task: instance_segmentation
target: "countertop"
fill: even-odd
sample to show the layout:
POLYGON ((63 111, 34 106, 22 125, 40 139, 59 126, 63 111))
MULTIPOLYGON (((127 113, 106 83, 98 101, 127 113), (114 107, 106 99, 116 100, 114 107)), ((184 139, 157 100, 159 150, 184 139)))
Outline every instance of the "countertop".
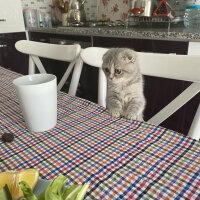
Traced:
POLYGON ((112 37, 129 38, 150 39, 160 40, 181 41, 191 41, 200 42, 200 30, 189 29, 179 28, 170 28, 172 29, 164 28, 143 28, 133 27, 129 28, 121 27, 58 27, 56 28, 28 28, 25 30, 32 32, 50 33, 57 34, 73 35, 90 36, 112 37))

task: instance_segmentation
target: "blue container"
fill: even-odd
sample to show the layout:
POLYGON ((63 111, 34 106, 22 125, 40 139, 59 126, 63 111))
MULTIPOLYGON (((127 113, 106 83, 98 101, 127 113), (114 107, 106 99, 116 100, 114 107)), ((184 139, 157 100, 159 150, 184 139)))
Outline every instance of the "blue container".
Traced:
POLYGON ((45 14, 45 27, 48 27, 46 28, 51 27, 52 27, 51 18, 50 14, 46 13, 45 14))

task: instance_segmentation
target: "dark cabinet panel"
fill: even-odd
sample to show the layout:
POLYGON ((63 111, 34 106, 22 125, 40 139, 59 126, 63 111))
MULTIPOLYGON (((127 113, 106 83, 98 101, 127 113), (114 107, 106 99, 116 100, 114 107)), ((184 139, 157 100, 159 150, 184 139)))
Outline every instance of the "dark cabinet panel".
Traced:
POLYGON ((20 32, 22 33, 12 33, 0 34, 0 65, 6 68, 8 68, 19 73, 23 74, 27 74, 28 72, 28 56, 21 53, 17 51, 15 47, 15 43, 19 40, 25 40, 26 38, 25 32, 20 32))
MULTIPOLYGON (((167 104, 182 91, 192 83, 187 82, 153 77, 145 76, 145 85, 144 90, 147 103, 144 115, 145 120, 149 119, 152 116, 163 107, 167 104)), ((94 37, 93 42, 94 46, 105 47, 124 47, 131 48, 137 51, 151 52, 168 53, 173 53, 186 55, 188 50, 188 43, 186 42, 165 41, 141 39, 132 39, 114 38, 94 37)), ((187 103, 184 107, 180 109, 167 120, 160 125, 162 126, 182 133, 187 134, 191 124, 191 120, 194 116, 197 108, 200 101, 200 95, 197 96, 187 103)))
POLYGON ((93 44, 94 46, 109 47, 122 47, 131 48, 137 51, 153 52, 168 53, 174 53, 186 55, 188 50, 188 42, 165 41, 158 40, 138 39, 132 39, 126 38, 128 39, 120 38, 112 38, 98 37, 94 37, 93 40, 93 44))

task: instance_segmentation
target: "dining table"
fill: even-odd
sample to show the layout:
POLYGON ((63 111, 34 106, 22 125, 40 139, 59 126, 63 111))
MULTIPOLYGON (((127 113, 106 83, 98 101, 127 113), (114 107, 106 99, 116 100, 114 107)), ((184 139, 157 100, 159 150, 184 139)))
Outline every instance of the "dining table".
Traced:
POLYGON ((67 177, 68 180, 67 185, 88 183, 89 187, 85 196, 85 200, 118 200, 122 199, 139 200, 176 200, 183 199, 187 200, 200 199, 200 142, 182 134, 165 128, 144 122, 122 118, 116 118, 111 116, 107 109, 91 101, 62 92, 58 92, 57 97, 57 123, 55 127, 47 131, 41 132, 32 132, 27 129, 14 88, 13 80, 23 75, 0 66, 0 171, 29 169, 30 168, 38 168, 40 179, 51 180, 61 174, 67 177), (14 137, 13 142, 3 142, 2 135, 6 133, 11 133, 14 137))

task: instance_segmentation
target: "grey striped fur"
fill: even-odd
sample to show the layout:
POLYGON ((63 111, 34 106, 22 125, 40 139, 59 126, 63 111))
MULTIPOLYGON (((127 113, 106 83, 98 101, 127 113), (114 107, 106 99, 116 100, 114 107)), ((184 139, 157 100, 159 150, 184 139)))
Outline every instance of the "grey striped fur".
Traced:
POLYGON ((127 48, 112 48, 105 53, 103 57, 103 63, 102 67, 106 76, 107 80, 107 94, 106 101, 108 110, 113 117, 124 117, 131 120, 138 120, 143 121, 143 113, 145 106, 145 100, 143 92, 143 78, 138 66, 137 61, 137 55, 135 51, 127 48))

